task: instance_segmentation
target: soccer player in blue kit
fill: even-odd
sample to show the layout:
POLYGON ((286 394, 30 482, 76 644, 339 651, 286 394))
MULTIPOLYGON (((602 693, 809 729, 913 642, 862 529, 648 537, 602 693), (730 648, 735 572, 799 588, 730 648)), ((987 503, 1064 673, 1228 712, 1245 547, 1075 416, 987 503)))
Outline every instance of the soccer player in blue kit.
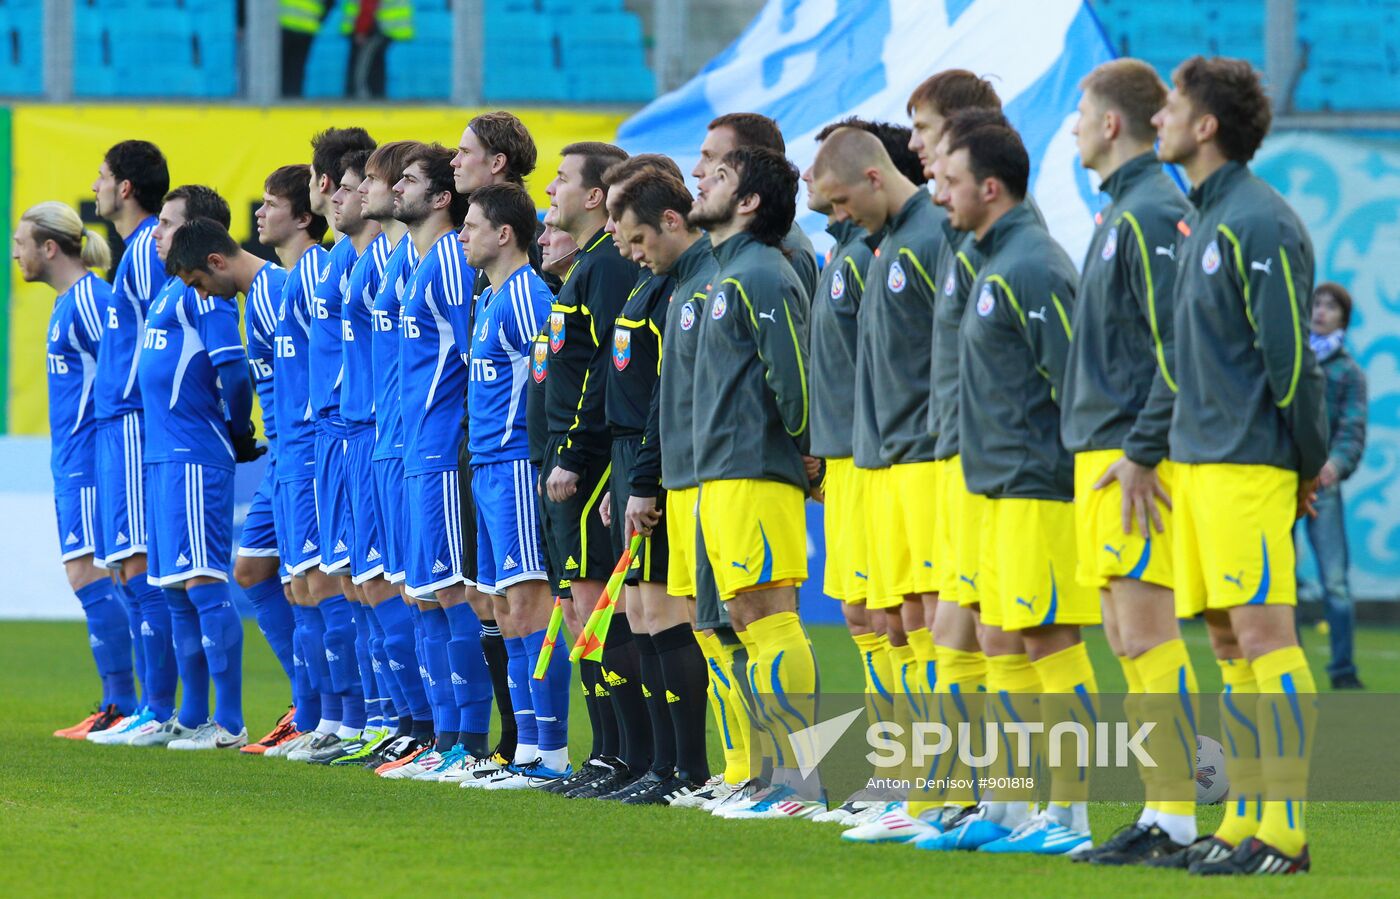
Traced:
MULTIPOLYGON (((151 306, 137 368, 150 426, 146 462, 150 571, 169 601, 176 662, 184 687, 179 715, 165 720, 153 697, 146 713, 153 718, 138 729, 132 745, 166 745, 175 751, 239 748, 248 741, 242 713, 242 624, 229 590, 235 464, 257 459, 264 451, 256 444, 251 416, 253 390, 239 328, 237 304, 230 298, 202 295, 176 277, 169 278, 151 306), (209 719, 208 682, 212 678, 216 696, 213 719, 209 719)), ((229 225, 228 204, 209 188, 193 184, 168 193, 154 235, 163 262, 174 238, 191 213, 229 225)))
POLYGON ((89 634, 89 643, 102 685, 102 698, 97 709, 76 725, 55 732, 55 736, 82 739, 98 724, 100 732, 134 709, 135 699, 128 625, 116 584, 96 562, 96 493, 94 383, 100 342, 104 335, 103 316, 110 299, 111 287, 88 269, 105 269, 111 262, 106 241, 84 227, 78 214, 65 204, 51 201, 26 209, 14 232, 12 253, 24 282, 47 284, 57 292, 49 324, 46 353, 52 469, 61 557, 68 580, 83 609, 89 634))
POLYGON ((293 647, 295 620, 278 553, 273 507, 276 478, 276 431, 274 410, 273 361, 277 312, 287 271, 241 248, 221 223, 208 218, 196 218, 179 229, 166 258, 167 270, 206 296, 234 296, 241 293, 245 298, 245 332, 250 371, 263 418, 263 430, 270 452, 261 482, 244 519, 234 566, 234 577, 254 607, 256 622, 290 681, 294 704, 267 736, 240 749, 247 754, 261 754, 295 736, 295 706, 304 706, 308 684, 304 661, 295 656, 293 647))
MULTIPOLYGON (((158 650, 148 662, 145 649, 168 641, 169 619, 163 595, 146 577, 146 513, 143 471, 144 418, 136 368, 148 307, 166 278, 152 238, 157 214, 169 185, 168 167, 161 150, 147 141, 123 141, 107 150, 93 186, 98 215, 110 221, 126 245, 115 272, 112 295, 104 314, 106 329, 98 351, 95 398, 98 427, 96 443, 97 493, 96 560, 114 572, 126 604, 137 677, 143 684, 149 679, 166 684, 174 674, 169 654, 158 650)), ((135 712, 135 696, 125 707, 128 712, 135 712)))
MULTIPOLYGON (((476 301, 475 328, 469 335, 470 373, 468 402, 477 530, 478 590, 496 597, 496 615, 523 644, 526 658, 513 666, 510 679, 533 712, 538 751, 534 759, 522 759, 518 749, 513 772, 483 784, 488 789, 515 789, 540 786, 572 774, 567 748, 568 698, 571 669, 566 653, 554 652, 542 680, 531 676, 542 652, 552 605, 541 541, 535 490, 540 471, 530 462, 526 416, 526 398, 533 343, 548 316, 553 294, 530 266, 528 255, 536 224, 534 205, 523 187, 505 182, 475 189, 463 231, 469 262, 487 277, 491 285, 476 301)), ((521 702, 513 696, 521 742, 528 741, 528 721, 520 721, 521 702)))
POLYGON ((395 778, 437 779, 438 769, 472 764, 489 754, 487 741, 492 701, 490 680, 480 646, 480 620, 466 600, 462 556, 457 457, 461 437, 460 403, 467 386, 467 372, 459 345, 470 335, 467 320, 475 273, 467 264, 456 234, 465 213, 468 199, 455 191, 451 151, 437 144, 419 148, 408 159, 401 180, 395 185, 396 217, 405 224, 421 258, 404 292, 401 317, 400 366, 404 440, 404 496, 409 510, 405 559, 407 589, 413 597, 436 604, 422 607, 424 653, 436 723, 436 747, 386 774, 395 778))

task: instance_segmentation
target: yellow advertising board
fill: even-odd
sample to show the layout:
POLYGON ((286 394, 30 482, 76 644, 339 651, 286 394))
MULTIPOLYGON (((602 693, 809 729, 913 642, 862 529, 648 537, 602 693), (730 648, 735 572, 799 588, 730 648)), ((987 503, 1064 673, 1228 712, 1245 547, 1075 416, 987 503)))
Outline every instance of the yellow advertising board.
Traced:
MULTIPOLYGON (((379 141, 414 139, 455 146, 468 119, 484 110, 439 108, 331 107, 240 108, 236 107, 69 105, 18 105, 13 107, 12 208, 15 220, 27 208, 44 200, 59 200, 77 207, 93 198, 91 187, 106 148, 124 139, 146 139, 160 146, 169 161, 172 185, 200 183, 216 188, 231 204, 233 237, 242 241, 254 235, 253 211, 260 202, 264 177, 279 165, 310 161, 310 136, 326 127, 360 125, 379 141)), ((47 432, 44 340, 53 297, 48 287, 24 284, 11 265, 10 376, 10 434, 41 434, 47 432)), ((622 114, 550 109, 517 110, 539 145, 539 166, 527 185, 541 207, 547 204, 544 189, 552 178, 563 146, 577 140, 613 140, 622 114)))

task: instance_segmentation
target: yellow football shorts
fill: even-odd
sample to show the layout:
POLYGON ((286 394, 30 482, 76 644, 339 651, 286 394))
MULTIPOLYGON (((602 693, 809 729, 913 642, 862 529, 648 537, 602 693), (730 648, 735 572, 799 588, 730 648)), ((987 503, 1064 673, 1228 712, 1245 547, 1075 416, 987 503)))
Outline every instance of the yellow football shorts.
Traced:
POLYGON ((938 592, 940 573, 934 561, 936 521, 941 511, 938 502, 938 465, 932 461, 901 463, 888 469, 887 497, 892 517, 884 532, 890 540, 900 540, 904 547, 899 552, 900 563, 906 566, 896 579, 898 583, 907 585, 907 594, 924 594, 938 592))
POLYGON ((824 593, 843 602, 865 602, 867 594, 867 534, 864 518, 861 486, 852 458, 827 459, 823 484, 824 502, 823 510, 826 554, 824 573, 824 593))
POLYGON ((892 507, 893 477, 891 468, 873 469, 856 468, 856 482, 862 493, 862 516, 867 535, 866 554, 867 563, 866 600, 867 608, 874 610, 893 608, 901 604, 906 593, 910 592, 910 584, 901 578, 908 573, 907 545, 904 541, 891 538, 898 522, 892 507))
POLYGON ((667 594, 674 596, 692 597, 696 595, 697 543, 699 487, 667 490, 666 513, 663 520, 667 533, 668 551, 667 594))
POLYGON ((960 456, 954 456, 951 461, 956 463, 957 473, 949 478, 957 492, 957 529, 953 534, 953 540, 957 544, 958 562, 958 583, 956 592, 959 606, 977 606, 981 604, 983 575, 991 576, 992 558, 982 558, 982 535, 987 516, 987 506, 992 501, 983 496, 968 491, 960 456))
MULTIPOLYGON (((1093 485, 1111 465, 1124 455, 1120 449, 1084 451, 1075 455, 1075 503, 1078 544, 1078 579, 1081 584, 1097 589, 1105 586, 1113 578, 1128 578, 1169 588, 1173 587, 1171 511, 1159 502, 1158 507, 1165 529, 1161 534, 1154 533, 1150 540, 1143 538, 1138 524, 1134 521, 1131 534, 1124 534, 1122 526, 1122 489, 1116 481, 1101 490, 1095 490, 1093 485)), ((1164 460, 1157 467, 1158 477, 1168 495, 1172 495, 1173 463, 1164 460)))
POLYGON ((1052 625, 1090 625, 1102 622, 1098 591, 1080 584, 1076 577, 1075 511, 1072 502, 1014 498, 989 499, 982 522, 982 561, 990 560, 990 571, 983 570, 979 586, 982 621, 1009 631, 1052 625))
POLYGON ((1174 573, 1177 616, 1190 618, 1208 609, 1227 609, 1246 604, 1296 605, 1295 548, 1293 538, 1299 478, 1295 471, 1260 465, 1177 463, 1174 475, 1174 573))
POLYGON ((700 489, 699 516, 707 555, 713 569, 721 599, 728 600, 744 590, 778 582, 803 583, 807 577, 807 557, 805 503, 806 493, 796 486, 774 481, 751 479, 733 479, 703 483, 700 489))

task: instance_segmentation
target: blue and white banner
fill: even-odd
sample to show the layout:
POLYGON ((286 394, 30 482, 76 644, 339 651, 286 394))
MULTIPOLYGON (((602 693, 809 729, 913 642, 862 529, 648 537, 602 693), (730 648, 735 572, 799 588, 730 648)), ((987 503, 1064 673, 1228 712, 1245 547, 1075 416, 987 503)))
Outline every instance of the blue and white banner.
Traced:
MULTIPOLYGON (((789 157, 804 170, 816 152, 815 134, 826 124, 851 114, 882 121, 907 122, 906 102, 913 89, 926 78, 944 69, 965 68, 991 79, 1001 97, 1007 114, 1024 138, 1032 163, 1031 189, 1054 235, 1078 261, 1092 233, 1092 214, 1098 207, 1091 181, 1079 165, 1072 131, 1082 76, 1114 55, 1088 4, 1079 0, 790 0, 770 0, 744 33, 685 86, 656 100, 620 127, 618 141, 630 150, 660 152, 674 157, 686 172, 692 169, 709 121, 718 114, 741 111, 760 112, 777 120, 786 136, 789 157)), ((823 236, 824 220, 809 212, 800 222, 813 237, 823 236)))

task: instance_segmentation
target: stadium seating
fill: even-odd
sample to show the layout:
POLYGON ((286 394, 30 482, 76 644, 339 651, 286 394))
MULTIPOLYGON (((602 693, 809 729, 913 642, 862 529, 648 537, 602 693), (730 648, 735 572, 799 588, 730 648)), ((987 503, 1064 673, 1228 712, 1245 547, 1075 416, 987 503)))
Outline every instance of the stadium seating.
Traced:
POLYGON ((21 96, 36 96, 42 92, 42 0, 0 0, 0 95, 21 96))
POLYGON ((169 97, 230 98, 237 95, 239 74, 234 4, 228 0, 78 0, 74 5, 74 96, 81 98, 137 97, 169 97))

